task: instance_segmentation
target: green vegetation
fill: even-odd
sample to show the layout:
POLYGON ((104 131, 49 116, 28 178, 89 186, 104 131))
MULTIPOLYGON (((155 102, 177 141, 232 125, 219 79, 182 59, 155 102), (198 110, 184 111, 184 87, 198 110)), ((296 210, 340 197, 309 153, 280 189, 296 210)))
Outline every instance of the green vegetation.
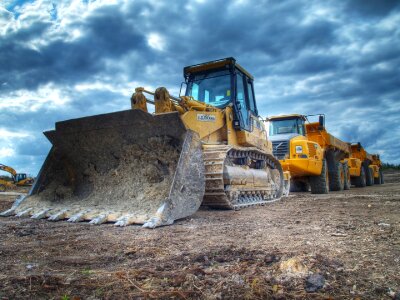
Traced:
POLYGON ((93 271, 88 268, 86 268, 82 270, 81 273, 81 274, 85 275, 89 275, 93 273, 93 271))
POLYGON ((386 163, 382 163, 382 169, 385 170, 391 169, 400 170, 400 164, 395 165, 397 164, 386 163))

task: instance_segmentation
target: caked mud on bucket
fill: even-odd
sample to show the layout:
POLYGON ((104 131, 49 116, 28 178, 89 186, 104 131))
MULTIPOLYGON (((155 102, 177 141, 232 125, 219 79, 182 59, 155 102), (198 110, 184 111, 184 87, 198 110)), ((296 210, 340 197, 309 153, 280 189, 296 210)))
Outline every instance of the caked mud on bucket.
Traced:
POLYGON ((8 215, 31 216, 35 218, 48 218, 49 220, 90 221, 95 224, 114 221, 117 225, 144 224, 147 228, 170 224, 175 220, 193 214, 200 206, 204 193, 204 170, 200 140, 195 132, 186 130, 178 114, 172 113, 154 116, 139 110, 129 110, 120 112, 72 120, 56 123, 56 130, 45 133, 53 145, 49 154, 28 197, 4 214, 8 215))

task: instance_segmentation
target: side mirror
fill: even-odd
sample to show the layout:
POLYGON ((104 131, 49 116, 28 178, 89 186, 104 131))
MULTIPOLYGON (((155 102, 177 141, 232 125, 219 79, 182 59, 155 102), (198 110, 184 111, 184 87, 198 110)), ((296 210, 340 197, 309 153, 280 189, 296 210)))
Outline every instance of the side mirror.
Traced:
POLYGON ((319 117, 319 125, 322 129, 324 126, 324 117, 325 116, 321 115, 319 117))

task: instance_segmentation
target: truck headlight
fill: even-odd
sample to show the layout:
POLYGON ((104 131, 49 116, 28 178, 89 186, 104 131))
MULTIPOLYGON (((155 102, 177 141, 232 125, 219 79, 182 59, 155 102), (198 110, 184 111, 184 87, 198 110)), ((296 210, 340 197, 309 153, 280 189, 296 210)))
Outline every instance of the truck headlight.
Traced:
POLYGON ((296 154, 299 154, 303 152, 303 150, 302 146, 295 146, 295 150, 296 154))

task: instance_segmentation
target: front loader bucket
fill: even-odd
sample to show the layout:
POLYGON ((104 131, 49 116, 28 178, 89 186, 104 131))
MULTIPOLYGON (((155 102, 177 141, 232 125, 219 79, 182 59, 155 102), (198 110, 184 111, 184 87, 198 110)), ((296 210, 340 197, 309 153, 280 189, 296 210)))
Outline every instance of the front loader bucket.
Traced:
POLYGON ((205 189, 204 168, 200 139, 197 134, 185 128, 178 113, 171 113, 152 115, 140 110, 130 110, 76 119, 56 123, 56 129, 45 133, 53 146, 29 195, 24 199, 17 200, 13 207, 1 215, 31 216, 33 218, 47 218, 52 221, 66 219, 72 222, 89 221, 93 224, 100 224, 106 222, 114 222, 118 225, 142 224, 146 227, 153 227, 171 224, 174 220, 186 217, 197 211, 202 201, 205 189))

